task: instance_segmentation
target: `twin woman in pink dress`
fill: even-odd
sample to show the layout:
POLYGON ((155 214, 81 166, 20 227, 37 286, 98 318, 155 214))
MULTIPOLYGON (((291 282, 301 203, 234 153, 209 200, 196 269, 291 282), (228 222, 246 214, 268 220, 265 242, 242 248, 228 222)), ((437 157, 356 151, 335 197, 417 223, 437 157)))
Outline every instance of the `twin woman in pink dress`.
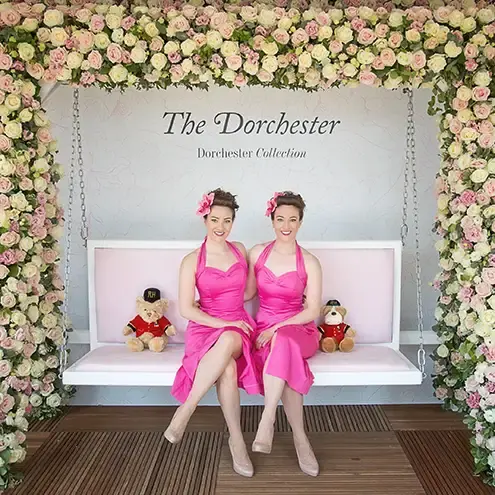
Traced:
POLYGON ((250 478, 254 473, 240 426, 240 387, 250 394, 264 394, 265 407, 252 448, 254 452, 271 453, 276 409, 281 399, 292 429, 295 448, 301 470, 308 475, 317 476, 319 467, 304 429, 303 410, 303 395, 307 394, 314 380, 306 360, 317 352, 319 344, 319 333, 314 321, 320 313, 321 295, 321 269, 317 258, 299 247, 295 238, 302 221, 305 205, 301 196, 291 192, 277 193, 270 199, 266 213, 271 218, 275 234, 275 241, 253 247, 248 254, 242 244, 227 241, 238 207, 235 196, 219 188, 204 196, 197 213, 204 218, 207 234, 200 248, 185 257, 180 268, 179 301, 181 315, 189 321, 186 333, 185 354, 171 393, 181 403, 164 435, 172 443, 179 442, 198 403, 215 383, 218 397, 230 433, 229 442, 234 471, 250 478), (253 298, 258 294, 259 307, 255 322, 244 308, 244 302, 253 298), (199 292, 199 305, 195 300, 195 289, 199 292))

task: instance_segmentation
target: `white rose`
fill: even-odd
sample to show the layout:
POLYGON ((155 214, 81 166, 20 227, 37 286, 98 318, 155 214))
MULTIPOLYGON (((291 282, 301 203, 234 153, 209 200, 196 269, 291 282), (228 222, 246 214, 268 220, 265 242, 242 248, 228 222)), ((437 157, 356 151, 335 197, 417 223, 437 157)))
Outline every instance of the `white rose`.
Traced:
POLYGON ((462 48, 456 45, 456 43, 452 41, 449 41, 444 47, 444 51, 447 56, 451 58, 455 58, 456 57, 462 53, 462 48))
POLYGON ((223 41, 222 37, 218 31, 212 30, 207 32, 206 37, 207 45, 214 49, 219 49, 222 45, 223 41))
POLYGON ((321 44, 318 44, 314 46, 312 51, 311 52, 311 56, 316 60, 321 61, 329 55, 329 52, 325 46, 321 44))
POLYGON ((57 27, 52 29, 50 37, 50 40, 53 45, 57 47, 64 46, 69 37, 67 33, 64 28, 59 27, 57 27))
POLYGON ((19 109, 21 105, 21 100, 19 96, 15 94, 9 94, 5 99, 4 103, 8 110, 12 112, 13 111, 15 111, 19 109))
POLYGON ((55 355, 49 355, 45 361, 47 369, 48 368, 57 368, 59 364, 59 360, 57 356, 55 355))
POLYGON ((336 78, 337 76, 337 71, 334 65, 332 64, 328 64, 323 67, 322 74, 324 78, 331 80, 336 78))
POLYGON ((449 354, 449 351, 447 347, 443 344, 439 346, 436 351, 438 356, 442 358, 446 358, 449 354))
POLYGON ((264 9, 259 13, 258 18, 258 20, 259 24, 265 27, 270 27, 274 26, 277 22, 276 15, 274 11, 272 10, 264 9))
POLYGON ((53 314, 48 314, 43 317, 41 322, 44 327, 49 329, 55 327, 57 324, 57 317, 53 314))
POLYGON ((495 423, 495 409, 491 409, 484 412, 484 416, 485 420, 489 423, 495 423))
POLYGON ((160 33, 155 23, 153 22, 151 22, 147 24, 144 29, 147 35, 151 37, 151 38, 159 36, 160 33))
POLYGON ((181 50, 184 56, 189 57, 192 55, 197 48, 197 45, 195 41, 191 39, 187 39, 181 43, 181 50))
POLYGON ((489 73, 490 72, 484 71, 486 70, 482 70, 475 73, 473 80, 476 86, 487 87, 491 83, 492 79, 489 73))
POLYGON ((445 318, 444 321, 447 326, 453 327, 457 327, 459 323, 459 318, 457 314, 453 313, 448 313, 445 318))
POLYGON ((11 321, 17 325, 20 326, 26 325, 27 319, 25 315, 19 311, 13 311, 11 315, 11 321))
POLYGON ((463 33, 468 33, 474 31, 476 28, 476 22, 474 18, 472 17, 466 17, 461 23, 461 24, 460 28, 463 33))
POLYGON ((30 402, 33 407, 38 407, 41 405, 43 401, 41 396, 37 394, 32 394, 29 399, 30 402))
POLYGON ((346 26, 339 26, 339 27, 335 29, 335 36, 337 40, 342 42, 343 43, 349 43, 353 38, 353 33, 351 29, 346 26))
POLYGON ((29 206, 29 204, 25 196, 22 192, 19 192, 14 194, 10 196, 10 202, 12 207, 21 211, 27 210, 29 206))
POLYGON ((167 62, 167 60, 166 56, 162 53, 156 53, 151 57, 150 61, 152 66, 157 70, 162 70, 165 66, 167 62))
POLYGON ((137 43, 138 39, 134 34, 130 33, 126 33, 123 40, 126 46, 133 46, 137 43))
POLYGON ((44 16, 43 21, 46 26, 51 27, 62 25, 64 20, 63 15, 63 14, 60 10, 54 9, 48 9, 44 14, 44 16))
POLYGON ((402 25, 403 20, 403 16, 402 12, 396 11, 394 11, 390 13, 389 20, 388 24, 392 27, 398 27, 402 25))
POLYGON ((481 320, 485 323, 489 325, 493 325, 495 322, 495 310, 491 309, 489 310, 483 311, 481 315, 481 320))
POLYGON ((433 72, 438 73, 442 71, 445 68, 447 64, 444 56, 439 54, 435 54, 428 60, 427 64, 428 66, 433 72))
POLYGON ((31 371, 31 361, 28 359, 23 359, 21 363, 17 366, 16 371, 19 376, 29 376, 31 371))
POLYGON ((37 307, 33 305, 28 306, 27 315, 29 319, 32 323, 36 323, 39 317, 39 311, 37 307))
POLYGON ((178 44, 176 42, 172 41, 168 41, 164 46, 163 50, 165 54, 169 54, 171 53, 178 52, 180 48, 178 44))
POLYGON ((267 70, 267 71, 272 73, 276 71, 278 67, 278 62, 276 57, 274 56, 265 56, 262 61, 262 65, 263 69, 267 70))
POLYGON ((220 50, 223 56, 227 57, 238 54, 239 52, 239 48, 237 43, 232 41, 227 41, 223 42, 220 50))
POLYGON ((485 182, 489 175, 487 170, 485 169, 477 169, 472 173, 470 177, 473 183, 481 183, 485 182))
POLYGON ((37 378, 41 377, 45 371, 46 368, 44 363, 41 359, 36 361, 32 362, 31 369, 31 373, 30 373, 32 377, 37 378))
POLYGON ((3 155, 0 155, 0 175, 5 176, 9 176, 13 174, 15 172, 16 168, 14 164, 3 155))
POLYGON ((16 122, 8 122, 5 126, 4 131, 5 135, 12 139, 19 139, 22 135, 22 126, 20 123, 16 122))
POLYGON ((477 13, 477 16, 481 23, 484 24, 490 24, 495 18, 495 12, 492 10, 488 8, 482 8, 484 9, 480 9, 477 13))
POLYGON ((307 68, 311 67, 312 63, 311 53, 304 51, 306 52, 301 53, 298 58, 299 66, 303 68, 307 68))
POLYGON ((102 49, 106 49, 110 44, 110 40, 107 34, 105 33, 97 33, 94 37, 94 43, 95 47, 101 50, 102 49))
POLYGON ((77 52, 72 52, 68 54, 67 59, 67 66, 71 69, 76 69, 80 67, 84 59, 83 55, 81 53, 77 52))
POLYGON ((131 60, 135 63, 144 63, 147 57, 147 56, 146 52, 140 47, 136 46, 131 50, 130 54, 131 60))
POLYGON ((38 268, 34 263, 30 262, 29 262, 24 265, 22 269, 22 273, 26 278, 30 278, 36 276, 39 272, 38 268))
POLYGON ((56 408, 60 406, 61 404, 61 398, 59 394, 55 393, 51 395, 46 399, 46 402, 49 407, 56 408))
POLYGON ((22 122, 30 122, 33 116, 32 112, 29 109, 25 108, 19 114, 19 118, 21 121, 22 122))
POLYGON ((110 13, 105 16, 105 20, 108 27, 113 30, 119 28, 121 23, 121 17, 115 14, 110 13))
POLYGON ((125 81, 127 79, 128 73, 127 69, 122 65, 120 64, 116 64, 118 65, 115 65, 110 69, 109 74, 111 80, 116 83, 125 81))

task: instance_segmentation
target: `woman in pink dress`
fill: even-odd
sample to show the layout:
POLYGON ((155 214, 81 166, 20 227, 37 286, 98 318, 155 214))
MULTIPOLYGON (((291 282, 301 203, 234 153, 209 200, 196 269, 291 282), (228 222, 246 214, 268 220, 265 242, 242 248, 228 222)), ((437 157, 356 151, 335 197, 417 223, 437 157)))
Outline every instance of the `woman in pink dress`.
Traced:
POLYGON ((269 243, 255 246, 250 252, 249 259, 250 267, 246 295, 247 299, 254 297, 257 290, 260 305, 256 320, 255 345, 254 358, 263 388, 265 406, 252 449, 257 452, 271 453, 277 405, 281 399, 293 432, 294 443, 301 470, 310 476, 318 476, 319 467, 304 429, 303 412, 303 395, 307 394, 313 382, 313 376, 306 361, 317 352, 319 345, 319 333, 314 321, 320 314, 322 287, 321 267, 317 258, 301 248, 296 241, 296 235, 301 225, 305 204, 301 196, 291 192, 275 193, 268 205, 266 215, 271 217, 276 239, 269 243))
POLYGON ((238 207, 234 195, 218 189, 204 196, 197 213, 204 218, 207 235, 201 247, 185 257, 181 265, 179 283, 179 303, 181 315, 189 321, 186 332, 184 357, 175 379, 171 393, 181 403, 164 435, 172 444, 180 441, 190 419, 200 400, 215 383, 220 404, 230 433, 229 446, 232 454, 234 470, 240 475, 253 476, 253 467, 248 455, 240 425, 240 405, 239 386, 251 394, 261 393, 255 371, 251 351, 253 344, 252 336, 254 322, 244 309, 244 296, 248 270, 245 249, 242 244, 227 242, 238 207), (195 304, 195 287, 199 293, 199 304, 195 304))

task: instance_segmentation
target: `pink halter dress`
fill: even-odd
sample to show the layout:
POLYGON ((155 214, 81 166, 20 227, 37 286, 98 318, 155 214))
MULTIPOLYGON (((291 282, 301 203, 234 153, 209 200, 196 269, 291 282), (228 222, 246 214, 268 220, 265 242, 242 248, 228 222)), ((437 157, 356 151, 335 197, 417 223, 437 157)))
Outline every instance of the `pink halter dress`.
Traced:
MULTIPOLYGON (((197 261, 196 276, 196 286, 200 295, 200 309, 211 316, 229 321, 243 320, 255 328, 255 323, 248 313, 244 310, 244 295, 247 276, 247 263, 243 255, 233 243, 227 243, 237 260, 227 271, 206 266, 206 239, 201 246, 197 261)), ((242 338, 242 354, 237 360, 238 386, 250 394, 260 394, 260 389, 252 357, 252 338, 237 327, 212 328, 190 321, 187 326, 185 338, 185 353, 181 366, 176 375, 171 393, 176 399, 182 403, 186 400, 190 392, 198 365, 201 359, 216 342, 222 333, 226 331, 233 331, 239 333, 242 338)))
MULTIPOLYGON (((319 333, 315 323, 313 322, 303 325, 289 325, 279 328, 275 333, 276 339, 270 356, 271 347, 270 343, 259 349, 254 349, 254 358, 261 387, 263 382, 262 376, 267 359, 266 373, 283 379, 294 390, 301 394, 307 394, 314 380, 306 360, 317 352, 319 345, 319 333)), ((256 336, 275 325, 292 317, 303 310, 303 297, 307 281, 304 259, 300 246, 296 244, 296 270, 285 273, 277 277, 265 264, 274 246, 274 240, 261 253, 255 265, 255 272, 260 305, 256 320, 257 327, 256 336)))

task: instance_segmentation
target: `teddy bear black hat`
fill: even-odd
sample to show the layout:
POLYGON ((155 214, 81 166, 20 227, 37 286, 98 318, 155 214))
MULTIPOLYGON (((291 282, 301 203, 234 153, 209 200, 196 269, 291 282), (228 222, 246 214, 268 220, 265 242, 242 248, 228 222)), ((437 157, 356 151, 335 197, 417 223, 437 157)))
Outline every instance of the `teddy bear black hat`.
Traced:
POLYGON ((340 302, 339 301, 335 299, 330 299, 325 305, 325 306, 332 307, 341 306, 340 302))
POLYGON ((160 290, 156 288, 148 288, 144 290, 143 298, 146 302, 153 303, 159 300, 160 300, 161 296, 160 290))

